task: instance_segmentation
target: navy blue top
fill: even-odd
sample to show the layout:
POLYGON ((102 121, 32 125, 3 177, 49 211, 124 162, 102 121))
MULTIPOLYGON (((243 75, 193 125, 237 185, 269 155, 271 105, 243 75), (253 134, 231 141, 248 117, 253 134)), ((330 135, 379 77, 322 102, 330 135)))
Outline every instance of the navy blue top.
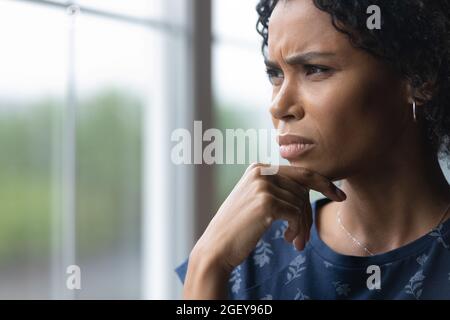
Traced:
MULTIPOLYGON (((294 299, 298 300, 309 299, 450 299, 450 218, 427 234, 406 245, 386 253, 365 257, 348 256, 336 253, 321 240, 314 221, 312 226, 310 239, 303 251, 298 251, 289 243, 285 241, 283 236, 288 223, 277 220, 264 235, 250 255, 232 273, 229 280, 229 299, 294 299)), ((312 203, 313 222, 317 213, 317 208, 332 200, 324 198, 312 203)), ((183 283, 186 274, 188 260, 175 269, 183 283)))

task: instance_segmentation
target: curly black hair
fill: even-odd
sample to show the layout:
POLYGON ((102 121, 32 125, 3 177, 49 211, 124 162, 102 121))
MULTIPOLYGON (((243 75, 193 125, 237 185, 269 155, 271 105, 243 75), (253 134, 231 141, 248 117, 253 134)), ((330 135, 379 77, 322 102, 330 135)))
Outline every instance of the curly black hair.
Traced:
MULTIPOLYGON (((391 65, 404 77, 409 80, 413 88, 422 93, 416 100, 423 103, 423 123, 427 140, 430 144, 431 149, 441 158, 449 158, 450 152, 450 0, 403 0, 397 1, 375 0, 312 0, 316 7, 330 15, 333 26, 339 31, 347 35, 352 45, 367 52, 391 65), (369 29, 366 23, 369 16, 366 9, 372 5, 377 5, 381 10, 381 29, 369 29)), ((256 8, 259 16, 256 28, 263 39, 262 50, 263 55, 267 56, 268 36, 268 23, 273 10, 279 1, 294 1, 292 0, 260 0, 256 8)))

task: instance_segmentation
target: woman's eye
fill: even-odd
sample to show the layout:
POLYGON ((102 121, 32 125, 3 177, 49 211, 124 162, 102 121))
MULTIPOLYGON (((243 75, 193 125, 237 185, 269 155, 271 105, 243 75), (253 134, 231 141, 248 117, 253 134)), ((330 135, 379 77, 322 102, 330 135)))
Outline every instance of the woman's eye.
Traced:
POLYGON ((277 86, 281 85, 284 78, 283 72, 282 74, 281 70, 280 70, 268 68, 266 70, 267 75, 269 80, 272 85, 277 86))
POLYGON ((326 73, 326 72, 330 71, 330 69, 326 67, 313 65, 305 65, 306 75, 310 75, 326 73))

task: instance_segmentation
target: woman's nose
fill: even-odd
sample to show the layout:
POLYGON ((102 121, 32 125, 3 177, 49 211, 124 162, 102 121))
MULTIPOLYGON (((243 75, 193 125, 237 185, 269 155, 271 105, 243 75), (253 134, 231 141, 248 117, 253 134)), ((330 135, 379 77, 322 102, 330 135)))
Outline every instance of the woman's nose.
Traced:
POLYGON ((301 106, 300 99, 296 96, 295 91, 292 87, 286 86, 280 90, 273 100, 270 108, 270 112, 275 119, 280 120, 286 121, 299 120, 303 115, 303 109, 301 106))

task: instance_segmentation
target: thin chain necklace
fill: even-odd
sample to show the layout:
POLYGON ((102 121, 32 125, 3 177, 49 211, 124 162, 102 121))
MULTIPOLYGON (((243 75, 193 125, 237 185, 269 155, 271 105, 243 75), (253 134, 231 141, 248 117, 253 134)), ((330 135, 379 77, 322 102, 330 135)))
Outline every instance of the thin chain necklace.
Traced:
MULTIPOLYGON (((361 248, 368 254, 372 256, 376 255, 365 246, 355 237, 346 229, 342 222, 341 215, 340 213, 342 208, 340 208, 337 212, 337 220, 338 224, 341 228, 346 234, 355 244, 361 248)), ((438 224, 431 231, 439 227, 439 226, 443 221, 450 207, 450 202, 449 204, 442 215, 442 216, 438 224)))

